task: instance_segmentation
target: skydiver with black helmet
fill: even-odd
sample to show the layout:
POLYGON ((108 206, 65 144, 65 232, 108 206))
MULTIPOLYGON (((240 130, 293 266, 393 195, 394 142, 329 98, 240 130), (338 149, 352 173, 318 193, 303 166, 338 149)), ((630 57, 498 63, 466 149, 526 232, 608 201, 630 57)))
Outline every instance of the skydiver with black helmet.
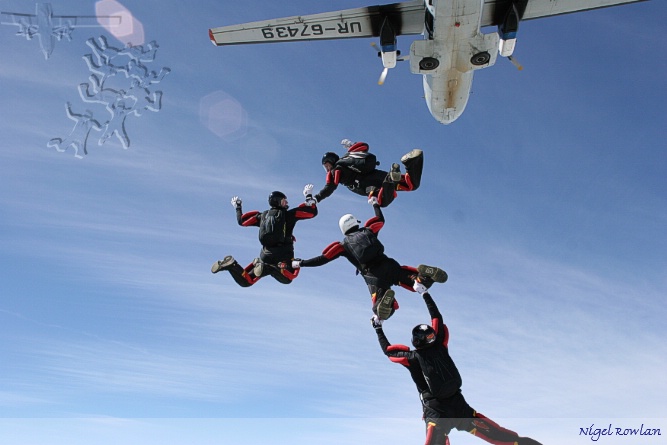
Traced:
POLYGON ((375 216, 367 221, 364 226, 360 226, 361 222, 351 214, 343 215, 339 221, 339 227, 344 236, 343 241, 336 241, 325 248, 322 255, 306 260, 297 259, 292 262, 292 268, 321 266, 342 256, 354 265, 365 281, 371 295, 373 312, 382 320, 388 319, 398 307, 391 285, 399 285, 413 292, 414 282, 420 282, 428 288, 435 282, 443 283, 448 279, 445 271, 436 267, 420 265, 416 268, 409 266, 402 266, 394 259, 387 256, 384 252, 384 247, 377 237, 378 233, 384 225, 385 220, 377 198, 373 196, 367 201, 373 206, 375 216))
POLYGON ((461 392, 462 378, 448 351, 449 332, 440 312, 428 290, 422 283, 415 281, 414 290, 422 295, 432 321, 431 325, 423 324, 417 325, 412 331, 412 343, 415 349, 411 349, 404 345, 392 345, 386 337, 382 327, 382 320, 375 315, 370 320, 376 332, 382 350, 392 362, 398 363, 407 368, 419 392, 423 410, 423 419, 426 425, 426 438, 425 445, 449 445, 449 433, 455 428, 460 431, 466 431, 494 445, 542 445, 529 437, 521 437, 516 433, 500 426, 469 406, 461 392))
POLYGON ((356 194, 364 196, 376 196, 381 207, 386 207, 394 200, 397 191, 415 191, 420 185, 423 167, 423 152, 419 149, 414 149, 402 157, 401 161, 405 167, 407 173, 401 174, 399 163, 393 163, 389 172, 375 168, 378 163, 375 156, 368 151, 369 147, 366 142, 358 142, 354 143, 347 139, 340 142, 348 151, 341 157, 333 152, 326 152, 322 158, 322 164, 327 173, 325 186, 314 197, 319 202, 328 197, 342 184, 356 194))
POLYGON ((290 284, 294 278, 298 275, 298 271, 291 267, 291 263, 294 258, 294 241, 293 230, 297 221, 314 218, 318 212, 316 201, 312 196, 313 184, 307 184, 303 191, 305 202, 293 209, 288 210, 289 206, 286 195, 279 191, 272 191, 268 198, 270 209, 263 212, 255 211, 243 213, 242 208, 242 200, 237 196, 232 198, 231 203, 236 211, 237 221, 239 225, 246 227, 254 226, 259 227, 259 239, 262 246, 259 257, 244 268, 230 255, 212 265, 211 272, 216 273, 223 270, 229 271, 236 283, 243 287, 249 287, 256 283, 261 277, 269 275, 282 284, 290 284), (282 267, 277 266, 282 263, 282 267))

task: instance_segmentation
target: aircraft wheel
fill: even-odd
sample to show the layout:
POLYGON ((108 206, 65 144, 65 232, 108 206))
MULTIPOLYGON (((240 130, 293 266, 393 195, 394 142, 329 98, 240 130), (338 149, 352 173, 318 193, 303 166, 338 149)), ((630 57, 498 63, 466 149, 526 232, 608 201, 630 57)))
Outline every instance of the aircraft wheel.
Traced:
POLYGON ((484 51, 476 54, 472 57, 470 61, 473 65, 478 66, 484 65, 488 63, 490 60, 491 56, 488 52, 484 51))
POLYGON ((439 65, 439 63, 438 59, 430 57, 424 57, 419 63, 419 68, 422 70, 428 71, 436 69, 439 65))

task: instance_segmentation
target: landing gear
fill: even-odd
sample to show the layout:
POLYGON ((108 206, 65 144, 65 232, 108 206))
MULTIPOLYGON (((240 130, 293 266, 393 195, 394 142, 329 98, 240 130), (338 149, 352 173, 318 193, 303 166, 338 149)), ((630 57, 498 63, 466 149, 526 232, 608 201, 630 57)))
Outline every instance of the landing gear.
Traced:
POLYGON ((433 16, 429 10, 426 10, 425 15, 425 27, 429 40, 433 40, 433 34, 434 20, 433 16))

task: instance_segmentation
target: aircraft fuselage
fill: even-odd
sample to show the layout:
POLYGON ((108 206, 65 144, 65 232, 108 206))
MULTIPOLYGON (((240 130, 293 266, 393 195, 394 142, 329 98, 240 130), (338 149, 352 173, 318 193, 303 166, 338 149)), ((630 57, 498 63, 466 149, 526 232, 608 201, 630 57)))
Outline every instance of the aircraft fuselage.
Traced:
POLYGON ((427 5, 429 11, 433 16, 432 32, 426 35, 426 39, 413 42, 410 55, 412 73, 422 74, 425 97, 429 110, 435 119, 444 124, 448 124, 456 120, 465 110, 472 84, 474 70, 491 66, 495 63, 497 55, 498 35, 494 33, 484 35, 479 32, 483 4, 483 0, 435 0, 435 4, 431 6, 427 5))
POLYGON ((411 0, 396 3, 258 21, 209 29, 209 37, 216 46, 249 43, 266 43, 305 40, 320 40, 371 37, 380 38, 380 53, 384 69, 378 83, 383 84, 388 69, 393 68, 399 59, 396 36, 422 34, 425 38, 414 41, 410 48, 410 71, 423 76, 424 95, 429 111, 438 122, 445 124, 453 123, 465 110, 471 89, 474 71, 493 66, 499 54, 507 58, 520 70, 520 64, 512 57, 520 21, 595 9, 647 0, 411 0), (492 26, 498 29, 485 34, 480 29, 492 26))
POLYGON ((47 59, 53 52, 55 44, 55 37, 53 34, 53 13, 51 5, 48 3, 38 3, 36 6, 36 13, 38 33, 38 38, 40 42, 40 46, 44 54, 47 59))

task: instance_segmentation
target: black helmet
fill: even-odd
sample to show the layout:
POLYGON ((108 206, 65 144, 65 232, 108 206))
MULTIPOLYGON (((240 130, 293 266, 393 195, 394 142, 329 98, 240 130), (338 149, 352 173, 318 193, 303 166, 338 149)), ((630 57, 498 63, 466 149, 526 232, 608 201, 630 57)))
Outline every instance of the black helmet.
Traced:
POLYGON ((323 165, 328 162, 332 164, 333 165, 340 159, 338 155, 336 153, 332 152, 326 152, 322 158, 322 163, 323 165))
POLYGON ((425 324, 421 324, 412 329, 412 343, 414 347, 418 349, 426 347, 432 345, 436 338, 436 333, 433 327, 425 324))
POLYGON ((286 206, 284 207, 280 204, 282 200, 287 198, 286 195, 279 191, 272 191, 268 198, 268 202, 271 208, 287 208, 286 206))

